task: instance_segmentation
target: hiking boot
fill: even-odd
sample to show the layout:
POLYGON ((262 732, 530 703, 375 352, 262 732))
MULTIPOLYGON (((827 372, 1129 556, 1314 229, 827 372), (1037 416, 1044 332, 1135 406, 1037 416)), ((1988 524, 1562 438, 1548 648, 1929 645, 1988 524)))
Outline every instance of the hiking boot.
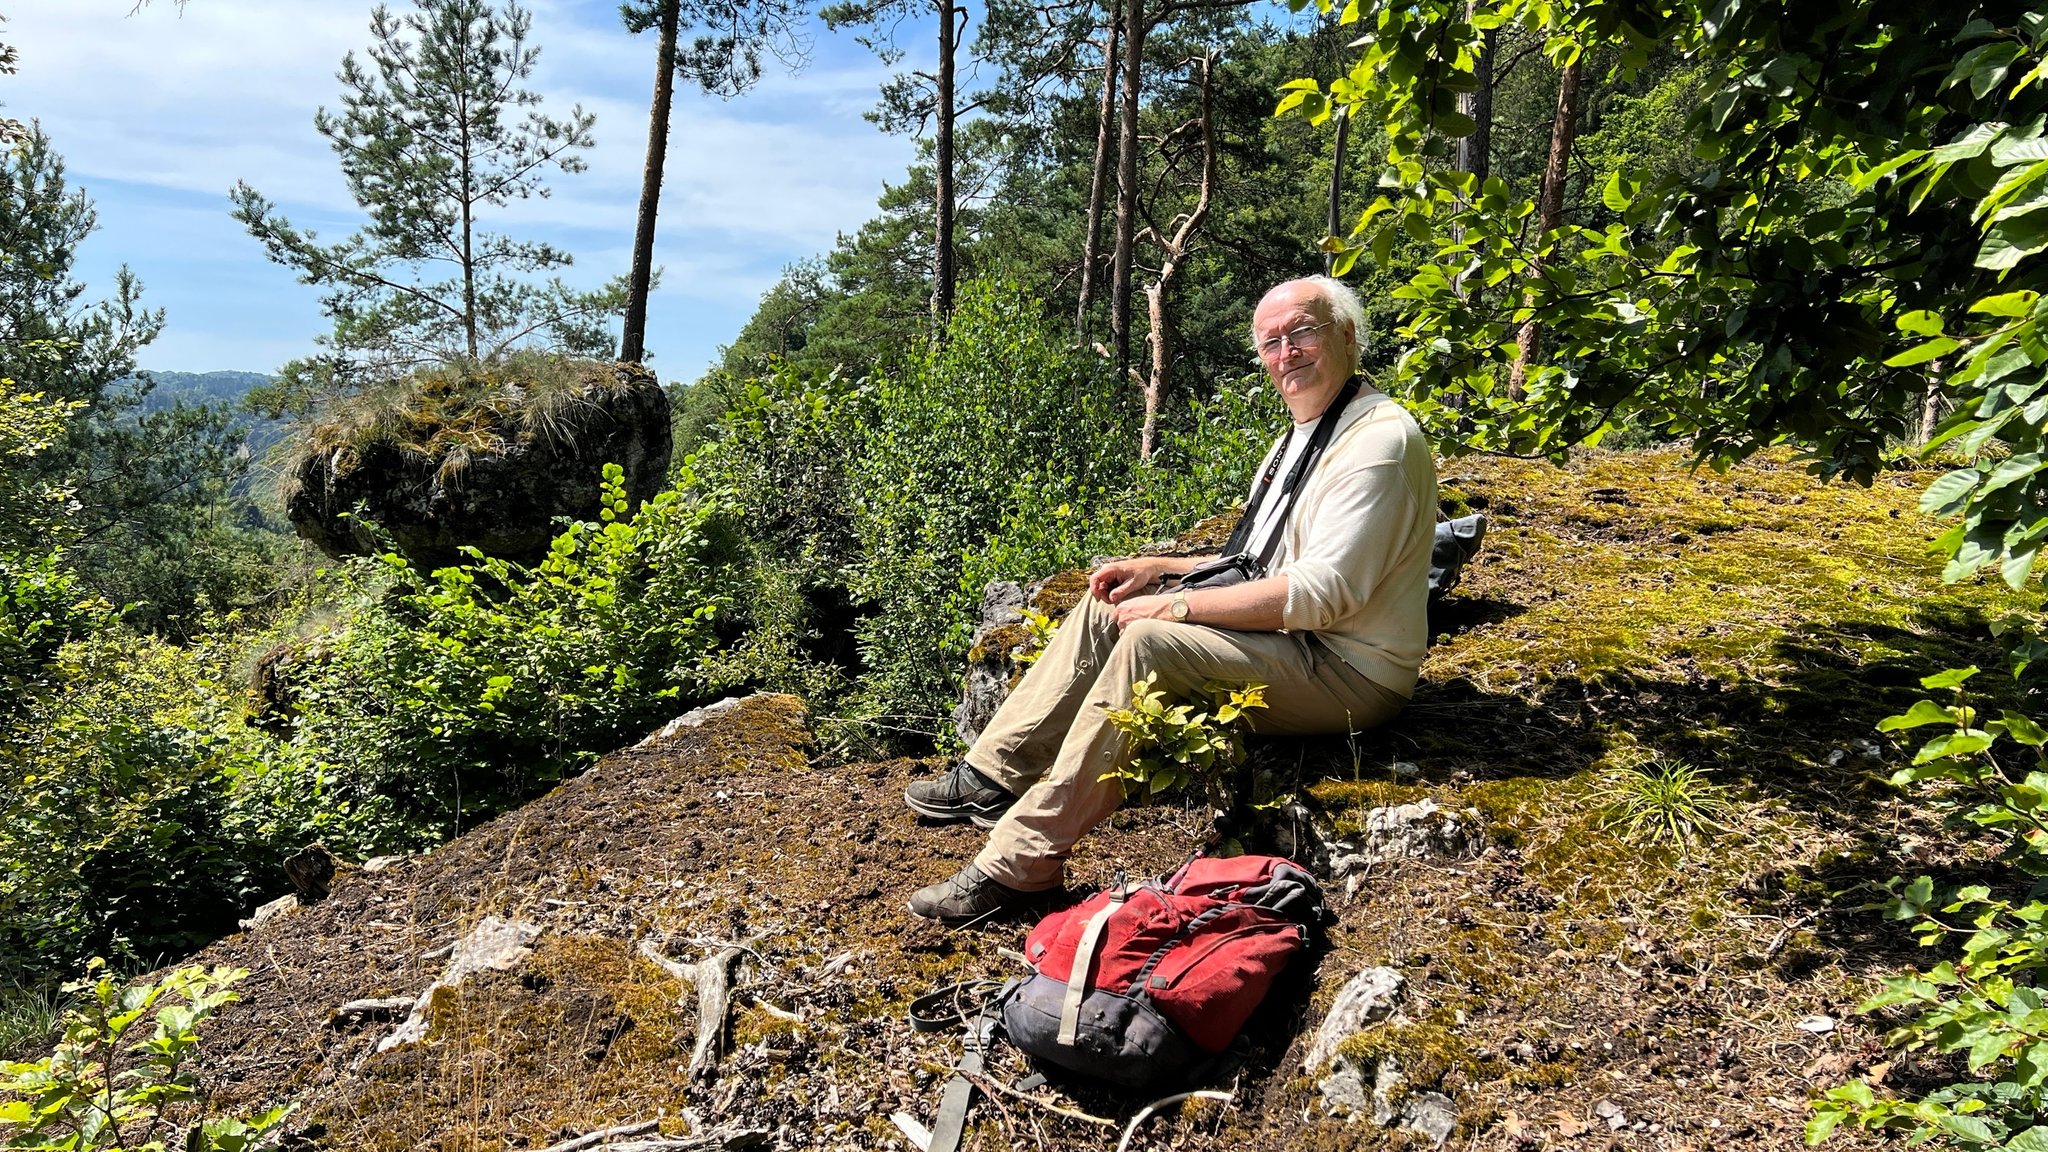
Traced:
POLYGON ((904 796, 907 805, 915 812, 928 818, 941 821, 967 819, 979 828, 990 829, 1018 798, 964 762, 943 776, 915 782, 906 789, 904 796))
POLYGON ((1007 911, 1025 908, 1041 902, 1048 894, 1017 891, 990 878, 972 864, 968 864, 952 877, 921 889, 910 897, 907 908, 912 914, 951 925, 964 925, 1007 911))

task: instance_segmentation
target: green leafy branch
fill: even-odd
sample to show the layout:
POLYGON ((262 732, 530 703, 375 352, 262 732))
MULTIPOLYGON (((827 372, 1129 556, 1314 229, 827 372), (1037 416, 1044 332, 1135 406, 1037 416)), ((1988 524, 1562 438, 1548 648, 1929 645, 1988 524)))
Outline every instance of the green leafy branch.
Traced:
POLYGON ((1130 739, 1130 754, 1125 764, 1101 775, 1098 779, 1118 781, 1128 796, 1151 798, 1200 782, 1212 804, 1223 807, 1228 793, 1224 771, 1244 761, 1243 735, 1250 729, 1250 713, 1265 708, 1263 683, 1235 685, 1213 680, 1204 685, 1198 702, 1179 702, 1156 687, 1157 673, 1151 673, 1133 684, 1130 707, 1108 710, 1109 721, 1130 739))
MULTIPOLYGON (((0 1063, 0 1147, 41 1152, 82 1152, 116 1148, 127 1152, 165 1152, 172 1107, 191 1103, 198 1098, 189 1060, 199 1041, 199 1028, 219 1006, 238 998, 230 987, 249 974, 243 969, 188 967, 177 970, 156 984, 120 982, 97 958, 88 965, 88 978, 66 985, 65 992, 78 996, 78 1006, 66 1012, 64 1038, 51 1055, 39 1061, 0 1063)), ((291 1110, 282 1106, 254 1116, 203 1121, 185 1131, 177 1146, 188 1152, 251 1152, 266 1145, 291 1110)))
POLYGON ((1927 971, 1884 978, 1883 990, 1858 1007, 1865 1012, 1906 1005, 1919 1013, 1887 1036, 1889 1045, 1908 1052, 1963 1053, 1971 1080, 1944 1085, 1915 1100, 1881 1097, 1871 1085, 1858 1081, 1830 1089, 1815 1101, 1806 1136, 1816 1144, 1846 1121, 1868 1130, 1907 1130, 1913 1143, 1938 1138, 1961 1148, 2048 1152, 2048 1126, 2036 1123, 2048 1101, 2048 1008, 2037 985, 2048 970, 2048 906, 2041 882, 2048 872, 2048 732, 2033 718, 2006 709, 1991 721, 1969 702, 1964 688, 1978 668, 1948 670, 1921 681, 1930 690, 1953 689, 1956 699, 1946 706, 1927 699, 1879 724, 1887 732, 1942 727, 1892 779, 1895 784, 1945 782, 1965 821, 2007 835, 2006 858, 2037 883, 2023 899, 2007 898, 1978 883, 1943 891, 1927 875, 1891 884, 1896 896, 1884 906, 1890 918, 1912 922, 1923 947, 1959 941, 1960 955, 1927 971))

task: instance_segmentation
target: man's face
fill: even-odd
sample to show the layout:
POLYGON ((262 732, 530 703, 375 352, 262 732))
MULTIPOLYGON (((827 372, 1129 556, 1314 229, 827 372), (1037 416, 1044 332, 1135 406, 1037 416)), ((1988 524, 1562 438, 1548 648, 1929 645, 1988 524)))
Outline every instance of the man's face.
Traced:
POLYGON ((1310 285, 1291 285, 1270 292, 1254 311, 1253 333, 1264 367, 1297 423, 1316 417, 1327 407, 1350 374, 1350 347, 1356 336, 1347 324, 1333 321, 1327 304, 1310 285))

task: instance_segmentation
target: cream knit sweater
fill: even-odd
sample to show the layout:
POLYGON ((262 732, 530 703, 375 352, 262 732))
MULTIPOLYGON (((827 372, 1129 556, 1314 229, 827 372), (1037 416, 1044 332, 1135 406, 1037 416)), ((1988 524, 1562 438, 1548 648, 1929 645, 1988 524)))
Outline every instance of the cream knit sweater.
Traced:
MULTIPOLYGON (((1432 453, 1415 420, 1393 399, 1376 392, 1355 398, 1341 416, 1320 462, 1306 480, 1271 568, 1290 577, 1283 618, 1287 630, 1313 632, 1330 649, 1366 678, 1404 697, 1412 694, 1427 642, 1427 582, 1436 518, 1436 474, 1432 453)), ((1284 450, 1284 435, 1266 457, 1284 450)), ((1267 499, 1279 499, 1277 483, 1267 499)))

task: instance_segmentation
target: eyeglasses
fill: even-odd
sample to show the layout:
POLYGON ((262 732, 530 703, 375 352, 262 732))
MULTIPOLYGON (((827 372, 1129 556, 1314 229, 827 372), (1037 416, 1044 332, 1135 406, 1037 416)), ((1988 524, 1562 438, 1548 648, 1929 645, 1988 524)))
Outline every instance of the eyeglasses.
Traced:
POLYGON ((1280 335, 1257 342, 1254 348, 1261 359, 1270 360, 1280 355, 1284 345, 1291 345, 1294 349, 1304 352, 1313 352, 1319 347, 1323 339, 1322 330, 1334 324, 1333 320, 1318 324, 1301 326, 1280 335))

